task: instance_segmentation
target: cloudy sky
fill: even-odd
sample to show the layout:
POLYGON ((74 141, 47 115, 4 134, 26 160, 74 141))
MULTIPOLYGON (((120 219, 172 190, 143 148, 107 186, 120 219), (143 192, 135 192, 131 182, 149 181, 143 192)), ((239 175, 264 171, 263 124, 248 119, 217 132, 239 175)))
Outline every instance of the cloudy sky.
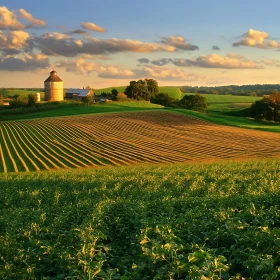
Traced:
POLYGON ((98 88, 128 84, 130 80, 145 78, 154 78, 162 85, 176 85, 211 86, 216 85, 280 83, 280 39, 279 18, 280 0, 194 0, 119 0, 89 0, 71 1, 61 0, 53 1, 31 0, 1 0, 0 7, 0 87, 43 87, 43 82, 48 76, 50 71, 55 69, 64 83, 64 88, 89 86, 98 88))

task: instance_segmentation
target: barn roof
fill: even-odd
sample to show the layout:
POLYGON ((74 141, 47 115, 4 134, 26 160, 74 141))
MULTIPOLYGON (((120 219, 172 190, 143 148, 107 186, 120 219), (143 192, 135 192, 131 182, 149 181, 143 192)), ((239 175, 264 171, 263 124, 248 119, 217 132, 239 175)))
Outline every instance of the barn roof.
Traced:
POLYGON ((57 72, 53 70, 53 71, 50 72, 50 76, 44 81, 46 82, 62 82, 62 80, 57 76, 57 72))
POLYGON ((83 97, 88 95, 89 94, 91 90, 89 89, 69 89, 66 91, 66 95, 67 93, 70 94, 79 94, 79 97, 83 97))

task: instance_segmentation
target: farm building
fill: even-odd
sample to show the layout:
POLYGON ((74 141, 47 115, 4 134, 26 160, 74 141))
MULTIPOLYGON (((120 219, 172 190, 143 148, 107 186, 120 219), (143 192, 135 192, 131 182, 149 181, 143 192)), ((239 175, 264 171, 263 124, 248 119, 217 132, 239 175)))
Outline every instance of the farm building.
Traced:
POLYGON ((90 96, 94 95, 93 91, 90 89, 68 89, 66 92, 66 99, 78 99, 86 96, 90 96))
POLYGON ((53 70, 53 71, 50 72, 50 76, 44 81, 45 93, 45 100, 48 101, 61 101, 64 99, 63 92, 63 81, 57 76, 57 72, 53 70))

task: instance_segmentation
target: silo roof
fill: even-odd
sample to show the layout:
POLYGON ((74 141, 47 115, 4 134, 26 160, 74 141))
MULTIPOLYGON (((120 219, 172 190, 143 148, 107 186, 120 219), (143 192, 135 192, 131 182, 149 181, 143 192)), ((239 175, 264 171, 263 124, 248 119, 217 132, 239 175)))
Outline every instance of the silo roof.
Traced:
POLYGON ((51 74, 44 82, 62 82, 62 80, 57 76, 55 71, 52 71, 51 74))

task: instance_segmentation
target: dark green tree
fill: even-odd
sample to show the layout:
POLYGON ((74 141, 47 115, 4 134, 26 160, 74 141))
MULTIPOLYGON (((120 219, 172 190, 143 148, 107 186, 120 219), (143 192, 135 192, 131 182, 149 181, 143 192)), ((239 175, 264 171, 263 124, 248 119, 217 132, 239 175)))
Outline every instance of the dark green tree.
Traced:
POLYGON ((144 80, 141 80, 137 81, 130 81, 130 85, 126 88, 124 93, 130 98, 132 99, 141 100, 150 100, 150 93, 149 93, 147 88, 146 83, 144 80))
POLYGON ((87 105, 91 105, 89 104, 93 103, 93 97, 91 95, 87 95, 87 96, 82 97, 81 101, 87 105))
POLYGON ((206 111, 208 106, 206 98, 198 94, 194 94, 196 95, 185 95, 181 101, 179 103, 181 107, 186 109, 191 110, 202 112, 204 112, 206 111))
POLYGON ((36 105, 37 101, 37 99, 35 95, 36 94, 29 94, 27 98, 27 105, 28 107, 32 107, 36 105))
POLYGON ((151 97, 152 97, 159 93, 159 91, 158 82, 156 80, 152 79, 145 79, 148 91, 150 93, 151 97))
POLYGON ((266 120, 271 121, 280 122, 280 92, 275 92, 270 95, 266 97, 259 101, 257 101, 253 104, 252 105, 249 112, 250 117, 252 117, 258 120, 266 120))
POLYGON ((10 101, 9 104, 9 108, 13 109, 16 108, 23 108, 27 106, 27 99, 24 99, 20 96, 18 97, 17 98, 10 101))
POLYGON ((164 93, 159 93, 157 94, 153 97, 151 99, 151 103, 162 105, 168 107, 173 107, 174 105, 174 103, 175 99, 170 97, 168 94, 164 93))
POLYGON ((146 80, 130 81, 130 85, 126 88, 124 93, 130 98, 132 99, 141 100, 146 100, 148 101, 158 92, 158 88, 157 81, 156 81, 152 79, 144 79, 146 80))
POLYGON ((118 93, 118 92, 115 88, 111 90, 111 93, 113 97, 116 97, 118 93))

